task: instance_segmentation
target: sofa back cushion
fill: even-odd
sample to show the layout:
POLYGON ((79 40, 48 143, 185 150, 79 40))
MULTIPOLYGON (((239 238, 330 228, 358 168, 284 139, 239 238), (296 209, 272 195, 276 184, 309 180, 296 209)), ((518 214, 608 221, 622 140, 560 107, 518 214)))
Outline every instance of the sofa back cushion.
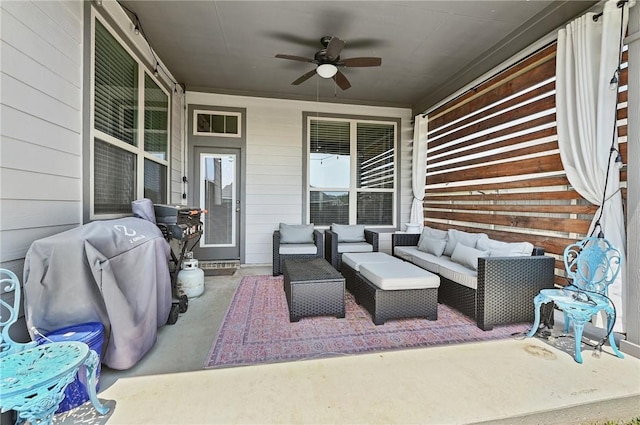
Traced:
POLYGON ((489 251, 484 251, 473 248, 458 242, 451 256, 451 260, 466 267, 470 269, 477 270, 479 257, 489 257, 489 251))
POLYGON ((421 251, 435 255, 436 257, 440 257, 443 253, 445 249, 447 242, 445 239, 439 239, 428 237, 421 237, 417 248, 421 251))
POLYGON ((364 233, 365 227, 364 225, 343 225, 335 223, 331 225, 331 230, 338 235, 338 243, 362 242, 366 242, 364 233))
POLYGON ((304 225, 289 225, 281 222, 279 226, 280 238, 280 244, 313 244, 314 240, 313 236, 314 228, 314 224, 304 225))
POLYGON ((484 233, 470 233, 453 229, 449 229, 447 233, 447 244, 444 251, 444 255, 452 256, 452 255, 457 244, 460 243, 468 247, 475 248, 478 240, 481 239, 488 238, 488 235, 484 233))
POLYGON ((419 238, 418 245, 419 247, 422 242, 423 238, 427 237, 435 239, 439 239, 446 240, 447 238, 447 231, 436 229, 435 229, 425 226, 422 231, 420 236, 419 238))
POLYGON ((476 247, 478 249, 486 251, 490 251, 490 256, 494 257, 527 256, 531 256, 534 248, 533 244, 526 242, 511 243, 503 242, 488 238, 478 240, 476 247))

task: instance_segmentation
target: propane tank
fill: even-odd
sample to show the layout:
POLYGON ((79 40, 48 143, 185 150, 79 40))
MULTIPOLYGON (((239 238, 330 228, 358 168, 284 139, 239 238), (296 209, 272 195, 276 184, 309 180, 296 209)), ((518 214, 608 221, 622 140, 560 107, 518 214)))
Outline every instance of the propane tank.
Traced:
POLYGON ((191 258, 193 253, 187 253, 186 258, 183 262, 181 269, 177 277, 177 288, 179 293, 183 293, 189 298, 194 298, 200 296, 204 291, 204 271, 198 267, 198 260, 191 258))

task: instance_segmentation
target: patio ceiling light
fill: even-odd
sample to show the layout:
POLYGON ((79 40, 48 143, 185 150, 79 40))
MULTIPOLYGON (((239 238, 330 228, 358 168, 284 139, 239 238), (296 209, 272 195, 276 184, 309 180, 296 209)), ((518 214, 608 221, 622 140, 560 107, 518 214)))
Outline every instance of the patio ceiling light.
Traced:
POLYGON ((336 66, 332 64, 322 64, 317 67, 316 71, 319 76, 326 79, 331 78, 336 75, 336 74, 338 70, 336 66))

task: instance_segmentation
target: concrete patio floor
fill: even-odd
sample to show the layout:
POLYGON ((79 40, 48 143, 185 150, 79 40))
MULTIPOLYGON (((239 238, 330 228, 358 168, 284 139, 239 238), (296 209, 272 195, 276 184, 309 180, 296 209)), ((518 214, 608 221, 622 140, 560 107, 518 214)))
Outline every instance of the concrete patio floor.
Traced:
POLYGON ((72 411, 56 416, 54 423, 123 424, 452 424, 488 422, 498 424, 571 424, 592 423, 640 417, 640 360, 629 356, 619 360, 607 346, 600 357, 593 357, 589 346, 583 350, 584 364, 577 364, 572 358, 573 340, 561 345, 534 338, 505 340, 283 363, 209 370, 204 370, 203 365, 235 289, 244 275, 271 274, 271 267, 242 267, 232 276, 207 277, 205 294, 199 298, 190 300, 189 309, 174 326, 161 327, 156 345, 136 366, 126 371, 102 370, 99 398, 112 408, 108 415, 98 417, 88 403, 72 411))

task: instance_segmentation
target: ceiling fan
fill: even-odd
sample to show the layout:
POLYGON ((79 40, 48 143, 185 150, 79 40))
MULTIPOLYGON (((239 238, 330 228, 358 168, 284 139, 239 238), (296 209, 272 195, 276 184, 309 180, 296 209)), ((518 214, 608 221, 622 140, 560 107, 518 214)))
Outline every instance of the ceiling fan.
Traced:
POLYGON ((340 54, 345 46, 345 42, 337 37, 327 36, 323 36, 319 41, 324 48, 316 52, 313 59, 299 56, 282 54, 276 54, 274 57, 317 64, 316 68, 304 74, 293 82, 292 85, 299 85, 316 74, 323 78, 332 78, 342 90, 346 90, 352 86, 346 77, 338 68, 343 67, 372 67, 381 65, 381 58, 377 57, 361 57, 345 59, 340 59, 340 54))

